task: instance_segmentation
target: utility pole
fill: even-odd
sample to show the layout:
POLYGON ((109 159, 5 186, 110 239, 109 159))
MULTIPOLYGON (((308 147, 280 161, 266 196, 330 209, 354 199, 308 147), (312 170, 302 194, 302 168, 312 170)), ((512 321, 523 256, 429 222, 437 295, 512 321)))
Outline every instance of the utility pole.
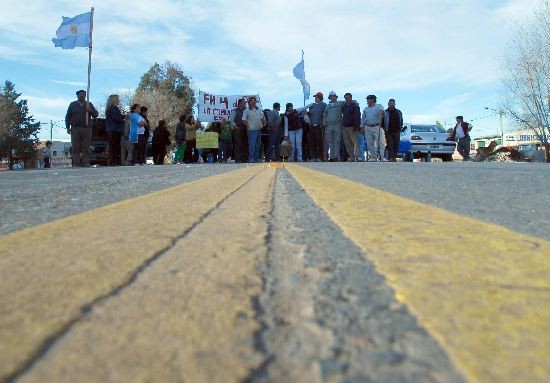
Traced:
POLYGON ((484 107, 484 109, 493 111, 494 112, 498 114, 499 114, 500 127, 501 137, 501 146, 504 146, 504 141, 503 122, 503 115, 505 115, 507 113, 502 109, 501 108, 497 110, 492 108, 486 107, 484 107))

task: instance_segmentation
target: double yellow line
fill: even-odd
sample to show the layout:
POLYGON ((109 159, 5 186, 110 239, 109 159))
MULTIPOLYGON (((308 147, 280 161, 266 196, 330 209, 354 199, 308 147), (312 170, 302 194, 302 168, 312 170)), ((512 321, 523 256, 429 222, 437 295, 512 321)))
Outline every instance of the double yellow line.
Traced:
POLYGON ((242 381, 264 361, 254 345, 254 334, 260 329, 251 298, 260 294, 263 286, 256 267, 265 261, 267 225, 276 171, 289 171, 313 199, 371 259, 395 291, 396 299, 406 303, 419 321, 440 343, 469 382, 527 383, 550 382, 550 244, 546 241, 393 195, 360 184, 291 164, 282 169, 254 167, 214 176, 0 237, 0 381, 15 377, 25 381, 172 381, 223 382, 242 381))
POLYGON ((416 202, 356 183, 302 167, 289 165, 288 169, 311 197, 342 229, 345 235, 362 248, 366 256, 373 261, 395 291, 397 299, 406 303, 422 324, 441 344, 470 382, 521 383, 550 382, 550 242, 515 232, 508 229, 416 202))

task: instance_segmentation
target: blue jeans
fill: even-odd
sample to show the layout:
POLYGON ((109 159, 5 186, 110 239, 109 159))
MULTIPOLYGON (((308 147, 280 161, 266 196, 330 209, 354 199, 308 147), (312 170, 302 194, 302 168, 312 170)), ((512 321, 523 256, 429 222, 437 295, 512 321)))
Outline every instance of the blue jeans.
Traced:
POLYGON ((255 131, 249 131, 247 132, 248 136, 249 156, 249 162, 257 162, 259 157, 260 152, 261 140, 261 130, 257 130, 255 131))
POLYGON ((266 150, 266 160, 277 161, 281 161, 280 154, 280 149, 281 139, 282 133, 280 129, 274 130, 269 130, 269 139, 268 146, 266 150))
POLYGON ((302 136, 303 132, 301 128, 297 130, 288 132, 293 151, 288 159, 291 160, 294 158, 294 150, 296 150, 296 160, 298 161, 302 161, 302 136))

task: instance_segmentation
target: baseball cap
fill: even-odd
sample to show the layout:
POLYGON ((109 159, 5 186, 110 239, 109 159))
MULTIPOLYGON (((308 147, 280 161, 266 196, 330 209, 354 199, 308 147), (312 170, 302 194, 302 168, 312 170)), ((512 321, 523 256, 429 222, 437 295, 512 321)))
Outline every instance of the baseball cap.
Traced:
POLYGON ((317 92, 314 96, 314 97, 318 97, 322 99, 324 98, 324 97, 323 93, 319 91, 320 92, 317 92))
POLYGON ((334 96, 338 97, 335 91, 330 91, 329 96, 329 97, 334 96))

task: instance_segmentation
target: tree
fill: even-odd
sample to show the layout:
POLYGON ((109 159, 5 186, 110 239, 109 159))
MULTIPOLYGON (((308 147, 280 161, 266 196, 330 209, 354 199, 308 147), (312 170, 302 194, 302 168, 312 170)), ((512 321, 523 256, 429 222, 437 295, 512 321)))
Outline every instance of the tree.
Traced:
POLYGON ((182 68, 177 64, 168 61, 162 65, 155 63, 142 77, 133 99, 133 103, 137 103, 148 108, 148 116, 153 128, 157 125, 159 120, 165 120, 170 130, 173 138, 175 135, 175 128, 179 120, 179 116, 183 114, 191 114, 195 101, 194 93, 191 87, 191 80, 183 72, 182 68))
POLYGON ((15 91, 15 85, 7 80, 4 85, 0 87, 0 159, 4 160, 8 160, 9 168, 12 169, 14 164, 18 158, 27 158, 31 157, 36 153, 37 135, 40 129, 40 122, 34 122, 33 118, 29 113, 27 104, 27 100, 18 100, 21 95, 15 91))
POLYGON ((550 4, 542 2, 540 6, 525 25, 517 27, 504 60, 504 76, 502 80, 505 92, 504 107, 510 117, 521 126, 534 132, 544 146, 547 160, 550 163, 550 150, 549 146, 550 136, 550 4))

